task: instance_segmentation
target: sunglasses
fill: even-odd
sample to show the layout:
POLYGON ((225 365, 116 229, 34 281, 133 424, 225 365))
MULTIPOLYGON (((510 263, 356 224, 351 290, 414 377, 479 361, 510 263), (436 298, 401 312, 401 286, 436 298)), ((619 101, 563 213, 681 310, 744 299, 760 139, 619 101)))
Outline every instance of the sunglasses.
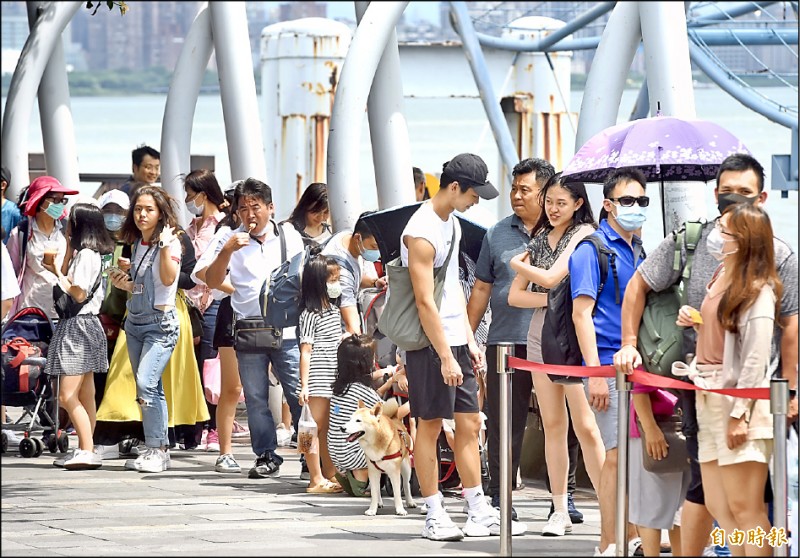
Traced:
POLYGON ((625 207, 630 207, 637 203, 638 203, 639 207, 649 207, 650 198, 646 196, 641 196, 637 197, 631 196, 623 196, 616 198, 607 198, 613 202, 619 202, 620 206, 625 207))

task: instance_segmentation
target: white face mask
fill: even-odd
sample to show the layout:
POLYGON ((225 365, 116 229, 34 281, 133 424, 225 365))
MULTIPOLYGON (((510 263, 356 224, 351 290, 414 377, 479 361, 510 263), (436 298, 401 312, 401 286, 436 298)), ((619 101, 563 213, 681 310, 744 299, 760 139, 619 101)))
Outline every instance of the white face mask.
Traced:
POLYGON ((721 261, 727 256, 737 252, 738 248, 730 252, 724 252, 724 246, 726 241, 723 237, 721 232, 715 227, 709 234, 706 241, 706 244, 708 251, 716 260, 721 261))
POLYGON ((340 282, 336 281, 337 282, 330 282, 326 283, 328 297, 332 299, 336 299, 340 297, 342 293, 342 288, 340 282))
POLYGON ((190 203, 186 204, 189 211, 196 216, 202 216, 204 209, 204 205, 196 206, 196 198, 190 203))

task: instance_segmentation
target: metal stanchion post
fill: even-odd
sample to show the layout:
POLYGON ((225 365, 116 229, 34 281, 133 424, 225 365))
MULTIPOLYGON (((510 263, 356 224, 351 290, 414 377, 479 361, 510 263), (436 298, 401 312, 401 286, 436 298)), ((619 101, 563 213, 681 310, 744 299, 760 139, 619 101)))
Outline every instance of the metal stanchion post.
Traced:
POLYGON ((615 538, 616 544, 616 556, 628 557, 627 532, 628 517, 627 494, 629 460, 628 455, 629 412, 631 384, 624 373, 617 371, 616 376, 616 388, 618 392, 618 422, 617 445, 617 469, 616 520, 615 538))
MULTIPOLYGON (((787 422, 786 417, 788 410, 789 394, 788 379, 777 378, 770 381, 770 407, 773 418, 773 441, 774 445, 773 460, 773 495, 774 517, 773 527, 785 533, 787 526, 787 483, 787 422)), ((774 556, 781 557, 788 556, 788 545, 781 545, 773 548, 774 556)))
POLYGON ((512 487, 511 481, 512 471, 511 446, 511 410, 510 405, 512 385, 512 371, 508 365, 508 358, 512 344, 499 344, 497 348, 497 373, 501 375, 499 386, 499 403, 500 411, 498 415, 500 422, 499 426, 500 450, 500 556, 512 556, 511 533, 512 487))

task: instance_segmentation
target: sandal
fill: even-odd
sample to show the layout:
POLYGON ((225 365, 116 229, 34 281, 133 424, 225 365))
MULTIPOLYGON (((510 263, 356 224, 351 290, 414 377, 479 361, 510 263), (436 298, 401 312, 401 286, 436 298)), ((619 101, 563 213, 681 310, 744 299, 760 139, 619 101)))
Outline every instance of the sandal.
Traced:
POLYGON ((310 486, 306 488, 306 493, 319 494, 331 494, 340 493, 344 490, 339 484, 331 483, 330 481, 326 480, 323 484, 314 486, 310 486))

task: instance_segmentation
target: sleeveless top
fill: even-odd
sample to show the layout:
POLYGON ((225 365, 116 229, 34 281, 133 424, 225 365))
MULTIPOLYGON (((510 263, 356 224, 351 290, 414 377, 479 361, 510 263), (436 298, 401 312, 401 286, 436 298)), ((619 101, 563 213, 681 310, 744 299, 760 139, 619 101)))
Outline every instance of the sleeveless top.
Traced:
MULTIPOLYGON (((527 247, 530 256, 529 260, 532 266, 547 270, 555 263, 564 251, 577 230, 584 224, 578 224, 580 225, 569 227, 558 241, 554 250, 550 246, 548 240, 548 234, 552 231, 552 227, 546 226, 534 235, 531 239, 527 247)), ((531 292, 546 293, 550 290, 531 282, 530 287, 531 292)))

